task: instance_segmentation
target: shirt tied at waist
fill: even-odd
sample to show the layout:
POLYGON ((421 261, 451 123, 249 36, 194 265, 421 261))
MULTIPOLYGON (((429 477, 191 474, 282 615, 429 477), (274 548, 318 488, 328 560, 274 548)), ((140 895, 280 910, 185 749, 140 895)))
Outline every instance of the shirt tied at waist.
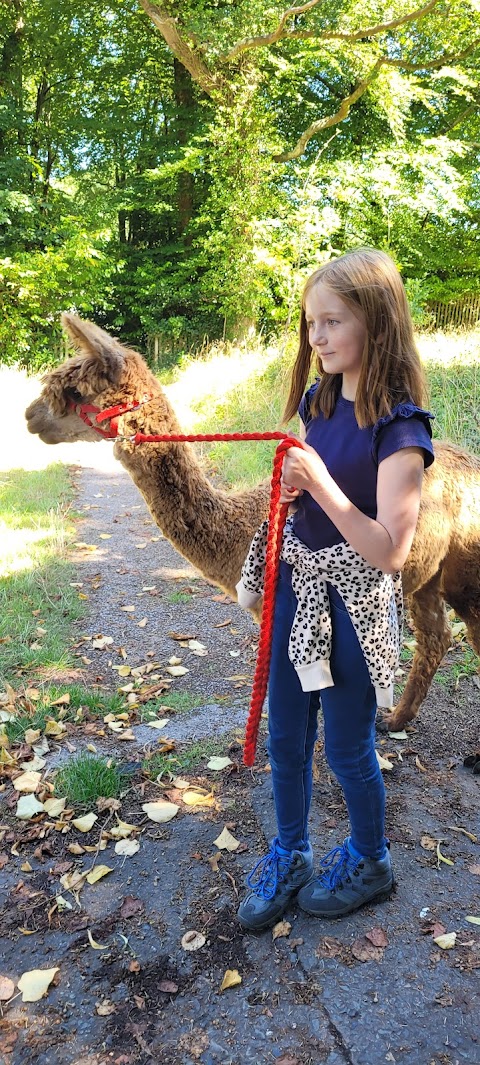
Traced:
MULTIPOLYGON (((346 541, 314 552, 295 536, 290 517, 286 523, 283 535, 281 558, 292 567, 292 587, 298 603, 289 639, 289 657, 298 674, 303 692, 310 692, 334 685, 330 667, 332 631, 328 582, 338 591, 345 605, 357 635, 377 697, 377 704, 382 707, 393 707, 394 677, 400 656, 403 616, 403 604, 401 574, 388 575, 369 565, 346 541)), ((241 581, 236 585, 239 605, 252 607, 262 595, 268 527, 266 520, 255 534, 242 570, 241 581)))

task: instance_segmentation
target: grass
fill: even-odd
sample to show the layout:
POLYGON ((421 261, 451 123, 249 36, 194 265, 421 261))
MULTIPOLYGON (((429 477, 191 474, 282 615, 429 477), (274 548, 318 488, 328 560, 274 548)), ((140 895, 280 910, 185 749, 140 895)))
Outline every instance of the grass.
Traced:
MULTIPOLYGON (((248 352, 248 358, 238 349, 215 347, 198 358, 184 358, 173 385, 171 372, 162 381, 186 428, 200 432, 263 431, 280 428, 281 415, 288 389, 288 375, 295 356, 295 339, 290 337, 283 349, 263 346, 259 340, 248 352), (239 378, 238 365, 245 358, 245 375, 239 378), (185 411, 180 410, 182 401, 187 404, 185 411)), ((422 333, 417 339, 430 390, 430 408, 435 415, 434 436, 449 440, 478 452, 480 436, 480 329, 468 332, 443 334, 422 333)), ((237 444, 219 442, 202 446, 211 472, 218 474, 222 482, 231 487, 249 486, 271 476, 274 443, 244 442, 237 444)), ((299 426, 292 421, 291 427, 295 432, 299 426)))
POLYGON ((160 708, 158 702, 154 700, 148 702, 143 705, 140 710, 140 715, 142 721, 152 717, 156 717, 161 711, 162 715, 170 709, 180 713, 185 713, 195 709, 202 704, 202 697, 194 693, 187 691, 172 691, 164 694, 166 702, 161 701, 160 708))
POLYGON ((103 716, 108 713, 119 713, 125 711, 125 701, 123 696, 117 693, 109 693, 99 689, 88 689, 80 685, 65 685, 60 688, 56 686, 46 684, 39 688, 40 697, 34 705, 34 710, 29 713, 20 709, 19 713, 11 720, 3 725, 11 743, 22 742, 26 729, 39 729, 43 731, 47 719, 73 721, 77 722, 81 720, 82 712, 87 710, 89 714, 103 716), (70 698, 68 705, 56 706, 51 704, 66 693, 70 698))
POLYGON ((75 576, 74 567, 66 560, 66 544, 73 531, 69 513, 73 492, 68 473, 63 466, 55 464, 42 471, 11 470, 0 477, 0 675, 12 674, 18 669, 62 668, 69 664, 68 639, 72 623, 83 614, 83 605, 78 596, 78 591, 69 585, 75 576))
POLYGON ((120 768, 113 760, 98 756, 82 753, 75 757, 64 767, 59 770, 55 778, 55 797, 67 797, 69 803, 75 806, 90 807, 100 798, 118 798, 125 784, 125 777, 120 768))
POLYGON ((183 593, 179 591, 175 592, 169 593, 165 596, 166 601, 171 604, 184 604, 190 602, 192 598, 191 594, 183 593))
POLYGON ((141 770, 151 779, 156 779, 165 775, 177 776, 182 772, 188 772, 194 767, 198 767, 200 763, 211 756, 224 754, 227 741, 224 736, 222 742, 211 740, 198 741, 183 751, 178 751, 166 754, 155 752, 143 761, 141 770))

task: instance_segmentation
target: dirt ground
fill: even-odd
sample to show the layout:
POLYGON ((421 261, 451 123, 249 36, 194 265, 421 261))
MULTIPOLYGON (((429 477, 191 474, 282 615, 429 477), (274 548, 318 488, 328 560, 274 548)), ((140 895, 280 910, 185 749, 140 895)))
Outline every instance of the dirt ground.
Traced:
MULTIPOLYGON (((102 697, 133 681, 117 667, 143 668, 142 686, 155 688, 147 702, 167 724, 159 731, 142 722, 142 704, 129 713, 130 740, 110 730, 101 713, 67 725, 65 737, 51 743, 50 772, 88 745, 121 761, 129 775, 118 816, 135 827, 140 849, 130 857, 116 854, 110 831, 117 821, 115 810, 101 810, 91 832, 45 827, 45 817, 22 823, 13 816, 17 795, 9 781, 2 796, 1 974, 14 981, 31 968, 58 968, 45 998, 32 1004, 17 997, 5 1007, 0 1022, 0 1056, 5 1065, 268 1065, 382 1065, 480 1065, 478 1014, 480 926, 465 919, 480 916, 479 780, 463 762, 479 748, 479 688, 462 639, 455 643, 438 674, 418 718, 403 740, 392 738, 379 720, 378 751, 392 765, 385 773, 388 825, 398 886, 390 900, 334 923, 312 919, 291 906, 275 939, 271 930, 256 936, 244 934, 234 919, 245 876, 275 830, 263 723, 254 770, 242 767, 241 748, 258 633, 250 617, 202 578, 164 541, 125 472, 76 468, 74 474, 78 495, 77 545, 73 550, 87 613, 73 636, 77 677, 102 697), (170 745, 181 775, 213 804, 186 806, 177 780, 148 780, 141 762, 170 745), (165 825, 148 821, 142 804, 163 798, 178 804, 178 814, 165 825), (104 863, 113 870, 98 882, 68 889, 59 878, 93 869, 104 863), (215 842, 226 826, 239 844, 234 851, 219 849, 215 842), (197 950, 186 950, 181 938, 194 931, 205 938, 197 950), (220 771, 207 768, 211 754, 230 757, 230 764, 220 771), (188 672, 174 678, 166 670, 172 657, 188 672), (457 933, 449 950, 434 941, 445 933, 457 933), (232 986, 221 989, 227 971, 236 973, 232 986), (113 639, 102 648, 91 646, 103 636, 113 639), (103 832, 107 848, 97 850, 103 832), (59 893, 71 909, 58 904, 59 893)), ((324 762, 320 741, 311 821, 314 847, 318 857, 345 837, 347 824, 341 793, 324 762)), ((74 679, 68 670, 58 683, 74 679)))

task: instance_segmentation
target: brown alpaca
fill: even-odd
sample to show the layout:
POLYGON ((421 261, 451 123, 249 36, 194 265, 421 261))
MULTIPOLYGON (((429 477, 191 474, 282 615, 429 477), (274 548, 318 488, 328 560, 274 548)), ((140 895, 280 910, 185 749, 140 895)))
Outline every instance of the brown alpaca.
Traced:
MULTIPOLYGON (((61 319, 78 354, 45 376, 41 396, 25 411, 29 430, 49 444, 80 440, 97 441, 102 439, 97 430, 85 425, 74 406, 87 402, 104 411, 120 403, 138 408, 120 416, 117 430, 124 439, 115 440, 114 452, 140 490, 156 522, 171 543, 207 577, 235 597, 235 589, 252 536, 268 511, 269 487, 267 481, 241 494, 214 489, 202 472, 191 447, 184 443, 143 443, 137 446, 128 438, 139 432, 147 434, 180 433, 176 417, 160 385, 139 354, 125 347, 94 324, 65 313, 61 319)), ((417 641, 413 662, 400 703, 388 719, 390 729, 399 729, 415 717, 452 638, 446 608, 447 602, 466 623, 469 640, 476 652, 480 654, 480 459, 448 443, 435 444, 436 460, 425 475, 419 519, 414 542, 402 576, 417 641)))

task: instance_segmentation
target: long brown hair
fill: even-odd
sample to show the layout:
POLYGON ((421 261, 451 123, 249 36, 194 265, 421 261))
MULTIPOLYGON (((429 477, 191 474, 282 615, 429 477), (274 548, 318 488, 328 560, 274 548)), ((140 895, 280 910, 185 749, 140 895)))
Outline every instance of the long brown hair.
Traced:
MULTIPOLYGON (((358 315, 360 310, 367 332, 355 402, 355 413, 358 424, 362 428, 374 424, 400 402, 411 401, 421 407, 427 403, 427 387, 413 333, 413 325, 402 279, 392 259, 384 252, 368 248, 360 248, 349 252, 319 268, 307 279, 302 296, 299 347, 291 378, 290 390, 282 421, 287 422, 296 414, 308 380, 314 355, 309 341, 305 312, 305 300, 312 288, 320 281, 331 289, 358 315)), ((311 404, 312 415, 322 412, 327 419, 332 414, 341 388, 342 378, 340 374, 329 374, 323 371, 321 360, 316 358, 320 380, 311 404)))

